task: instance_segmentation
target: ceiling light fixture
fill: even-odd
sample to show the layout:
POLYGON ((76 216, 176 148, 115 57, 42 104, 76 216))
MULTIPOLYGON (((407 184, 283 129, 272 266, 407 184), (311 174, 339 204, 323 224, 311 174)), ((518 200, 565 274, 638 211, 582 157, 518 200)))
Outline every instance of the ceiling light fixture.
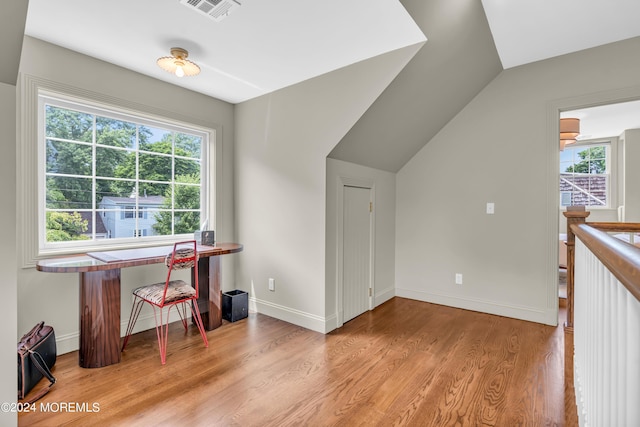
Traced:
POLYGON ((179 77, 188 76, 194 76, 200 73, 200 67, 193 62, 188 60, 188 50, 175 47, 170 50, 172 56, 161 57, 156 61, 159 67, 179 77))
POLYGON ((580 119, 576 118, 560 118, 560 148, 561 152, 567 144, 568 145, 575 143, 577 138, 580 133, 580 119))

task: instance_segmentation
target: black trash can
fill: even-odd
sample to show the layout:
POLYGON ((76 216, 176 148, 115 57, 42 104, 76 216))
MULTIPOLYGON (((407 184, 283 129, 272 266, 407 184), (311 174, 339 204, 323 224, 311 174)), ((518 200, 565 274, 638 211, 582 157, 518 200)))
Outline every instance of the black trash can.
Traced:
POLYGON ((248 315, 248 293, 241 290, 231 290, 233 291, 223 292, 222 297, 222 315, 223 319, 233 322, 246 318, 248 315))

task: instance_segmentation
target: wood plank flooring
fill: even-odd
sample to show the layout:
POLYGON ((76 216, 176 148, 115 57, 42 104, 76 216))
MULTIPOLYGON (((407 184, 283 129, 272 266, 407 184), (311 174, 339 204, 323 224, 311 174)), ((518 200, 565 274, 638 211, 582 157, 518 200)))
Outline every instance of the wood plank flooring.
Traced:
POLYGON ((54 372, 58 381, 50 393, 35 404, 37 411, 19 414, 19 426, 434 426, 565 426, 564 329, 399 298, 395 298, 326 335, 314 332, 259 314, 251 313, 248 318, 208 332, 210 347, 205 349, 194 326, 185 334, 180 324, 173 324, 170 333, 166 366, 161 365, 154 330, 132 336, 120 364, 98 369, 78 368, 76 352, 59 356, 54 372))

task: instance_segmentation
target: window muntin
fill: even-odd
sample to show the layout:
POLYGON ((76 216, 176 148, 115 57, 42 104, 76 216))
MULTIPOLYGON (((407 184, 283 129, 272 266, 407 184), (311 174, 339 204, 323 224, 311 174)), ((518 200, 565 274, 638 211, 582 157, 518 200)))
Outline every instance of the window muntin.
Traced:
POLYGON ((77 103, 40 95, 40 110, 44 126, 43 149, 43 188, 41 248, 94 245, 106 241, 126 244, 193 233, 207 217, 206 184, 208 141, 208 132, 186 126, 77 103))
POLYGON ((610 143, 598 143, 596 144, 578 144, 566 147, 560 154, 560 207, 567 206, 582 205, 592 207, 601 207, 605 208, 611 206, 610 176, 611 178, 610 153, 610 143))

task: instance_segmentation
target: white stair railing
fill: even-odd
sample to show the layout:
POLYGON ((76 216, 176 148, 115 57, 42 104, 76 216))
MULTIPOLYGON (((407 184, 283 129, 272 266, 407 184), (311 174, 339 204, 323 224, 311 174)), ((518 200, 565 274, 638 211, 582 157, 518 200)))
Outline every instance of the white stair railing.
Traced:
POLYGON ((581 427, 640 426, 640 303, 637 297, 637 285, 640 281, 640 271, 637 260, 640 256, 640 250, 611 237, 600 231, 581 225, 581 231, 587 230, 588 237, 576 231, 574 290, 574 383, 579 422, 581 427), (591 238, 605 242, 607 254, 604 263, 601 249, 592 252, 591 238), (618 271, 615 259, 621 254, 623 273, 618 271), (635 261, 629 265, 626 261, 630 254, 635 261))

